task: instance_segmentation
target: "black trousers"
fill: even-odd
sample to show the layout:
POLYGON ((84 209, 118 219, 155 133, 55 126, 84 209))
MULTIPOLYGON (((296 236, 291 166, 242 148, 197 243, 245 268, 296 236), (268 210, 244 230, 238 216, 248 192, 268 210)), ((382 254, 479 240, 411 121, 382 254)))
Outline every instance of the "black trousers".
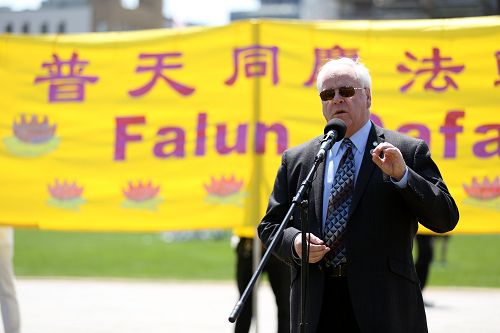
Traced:
MULTIPOLYGON (((271 256, 264 270, 267 273, 270 284, 276 299, 278 322, 278 333, 290 333, 290 268, 274 256, 271 256)), ((241 295, 249 282, 254 271, 252 259, 253 243, 253 238, 241 238, 236 250, 237 254, 237 264, 236 271, 238 288, 241 295)), ((252 314, 252 295, 250 295, 235 325, 235 333, 248 333, 251 324, 252 314)))
POLYGON ((325 277, 325 287, 324 298, 321 310, 317 333, 361 333, 356 319, 353 310, 348 287, 347 277, 325 277))
POLYGON ((417 258, 415 265, 416 272, 420 282, 420 286, 422 290, 423 290, 427 282, 429 271, 430 265, 433 259, 433 235, 426 235, 416 234, 417 249, 418 253, 417 258))

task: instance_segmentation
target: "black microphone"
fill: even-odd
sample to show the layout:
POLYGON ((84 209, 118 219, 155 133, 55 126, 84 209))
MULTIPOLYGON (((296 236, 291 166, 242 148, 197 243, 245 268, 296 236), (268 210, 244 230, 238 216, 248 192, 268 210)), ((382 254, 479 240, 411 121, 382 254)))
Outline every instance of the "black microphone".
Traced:
POLYGON ((345 122, 337 118, 328 121, 328 122, 324 129, 325 136, 324 137, 320 149, 315 158, 317 160, 320 162, 324 160, 327 151, 330 150, 334 143, 343 139, 345 135, 347 128, 345 122))

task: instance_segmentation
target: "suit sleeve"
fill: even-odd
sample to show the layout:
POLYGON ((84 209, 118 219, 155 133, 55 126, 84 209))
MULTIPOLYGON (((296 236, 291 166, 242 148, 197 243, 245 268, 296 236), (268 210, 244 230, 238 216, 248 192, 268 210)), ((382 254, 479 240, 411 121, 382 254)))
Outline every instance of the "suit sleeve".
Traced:
MULTIPOLYGON (((282 162, 278 170, 274 185, 273 190, 270 196, 266 213, 258 227, 258 235, 266 247, 271 243, 292 202, 291 194, 289 192, 287 162, 287 151, 282 156, 282 162)), ((280 259, 291 266, 296 264, 293 255, 293 243, 295 236, 301 231, 293 226, 293 219, 288 224, 278 242, 273 252, 280 259)))
POLYGON ((459 214, 456 204, 442 178, 438 168, 432 159, 428 147, 424 141, 420 140, 414 152, 412 167, 408 166, 408 183, 406 188, 400 190, 404 199, 417 217, 420 224, 433 231, 439 233, 443 233, 453 230, 458 222, 459 214))

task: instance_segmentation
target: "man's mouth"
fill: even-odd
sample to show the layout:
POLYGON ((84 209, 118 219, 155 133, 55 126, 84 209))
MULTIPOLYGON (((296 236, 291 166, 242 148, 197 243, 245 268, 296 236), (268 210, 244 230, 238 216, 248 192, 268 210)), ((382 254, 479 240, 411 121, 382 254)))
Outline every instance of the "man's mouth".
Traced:
POLYGON ((344 110, 337 110, 339 111, 335 111, 334 114, 336 116, 341 114, 348 113, 344 110))

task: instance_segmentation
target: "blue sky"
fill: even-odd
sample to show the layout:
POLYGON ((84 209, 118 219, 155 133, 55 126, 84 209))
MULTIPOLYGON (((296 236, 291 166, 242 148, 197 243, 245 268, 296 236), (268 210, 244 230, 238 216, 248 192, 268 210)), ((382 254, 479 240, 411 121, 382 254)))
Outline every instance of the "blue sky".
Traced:
MULTIPOLYGON (((252 10, 258 8, 259 4, 259 0, 164 0, 164 14, 175 19, 178 23, 189 22, 208 25, 223 25, 229 23, 229 12, 233 10, 252 10)), ((43 0, 0 0, 0 7, 4 6, 12 8, 14 10, 37 9, 43 0)), ((138 0, 121 0, 126 7, 132 8, 137 5, 138 0)))

